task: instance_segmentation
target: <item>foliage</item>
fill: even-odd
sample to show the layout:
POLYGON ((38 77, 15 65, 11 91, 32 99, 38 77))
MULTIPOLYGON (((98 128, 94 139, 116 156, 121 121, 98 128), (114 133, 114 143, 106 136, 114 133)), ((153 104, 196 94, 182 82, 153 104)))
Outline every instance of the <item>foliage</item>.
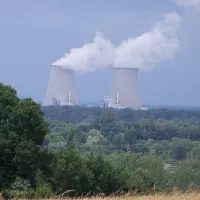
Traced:
MULTIPOLYGON (((62 117, 57 121, 61 108, 43 108, 46 112, 45 116, 50 116, 51 109, 57 112, 57 115, 48 120, 51 130, 47 136, 52 145, 53 142, 58 149, 58 143, 65 141, 67 142, 70 135, 71 127, 75 129, 73 137, 74 150, 79 149, 76 153, 78 157, 84 159, 79 164, 86 170, 85 174, 90 173, 86 176, 90 178, 90 185, 88 179, 84 180, 87 184, 83 191, 75 189, 82 193, 90 191, 94 193, 102 192, 107 194, 111 192, 122 191, 127 191, 131 190, 140 192, 163 191, 171 190, 175 187, 182 189, 188 188, 192 184, 200 185, 198 179, 193 175, 199 168, 191 169, 191 165, 184 168, 181 167, 187 159, 189 165, 199 158, 200 136, 200 115, 199 111, 172 111, 166 110, 132 111, 127 109, 117 111, 113 109, 87 108, 76 107, 72 108, 66 107, 62 107, 62 117), (95 176, 95 172, 91 166, 95 166, 100 171, 98 168, 104 168, 103 165, 96 164, 105 161, 109 166, 106 171, 113 172, 109 176, 113 178, 112 187, 108 186, 107 175, 104 175, 105 184, 95 176), (81 118, 79 121, 79 117, 87 111, 87 117, 81 118), (76 111, 79 115, 72 120, 67 117, 76 116, 76 111), (93 152, 93 158, 86 152, 93 152), (106 185, 107 192, 103 185, 106 185), (101 154, 100 159, 97 155, 101 154), (68 118, 69 121, 63 121, 68 118), (101 159, 98 163, 95 161, 101 159), (65 110, 68 111, 65 115, 65 110)), ((75 186, 65 188, 74 190, 75 186)))
POLYGON ((0 84, 0 189, 7 187, 18 177, 30 180, 34 186, 34 177, 37 170, 41 164, 41 146, 45 136, 48 131, 48 125, 43 117, 43 113, 39 104, 35 103, 32 99, 19 99, 17 96, 16 90, 11 87, 0 84))
POLYGON ((175 187, 180 190, 186 190, 192 186, 200 187, 200 111, 186 111, 161 109, 145 111, 135 111, 128 109, 116 110, 116 109, 73 107, 41 107, 31 99, 18 99, 16 90, 11 87, 0 84, 0 190, 3 191, 4 196, 20 198, 42 198, 65 194, 69 196, 80 196, 85 195, 90 196, 102 193, 108 195, 115 193, 126 192, 150 193, 164 191, 172 191, 175 187))

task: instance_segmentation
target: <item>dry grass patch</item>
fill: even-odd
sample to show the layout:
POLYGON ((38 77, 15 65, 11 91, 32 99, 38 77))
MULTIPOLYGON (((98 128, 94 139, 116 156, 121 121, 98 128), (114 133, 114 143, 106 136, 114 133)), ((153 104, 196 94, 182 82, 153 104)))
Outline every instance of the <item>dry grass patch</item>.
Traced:
MULTIPOLYGON (((147 195, 141 196, 135 196, 127 195, 119 197, 101 197, 83 198, 74 198, 70 200, 200 200, 200 192, 192 192, 190 193, 176 193, 168 195, 164 194, 147 195)), ((68 199, 68 200, 71 198, 59 198, 55 199, 51 198, 49 199, 42 199, 45 200, 54 200, 63 199, 61 200, 68 199)))

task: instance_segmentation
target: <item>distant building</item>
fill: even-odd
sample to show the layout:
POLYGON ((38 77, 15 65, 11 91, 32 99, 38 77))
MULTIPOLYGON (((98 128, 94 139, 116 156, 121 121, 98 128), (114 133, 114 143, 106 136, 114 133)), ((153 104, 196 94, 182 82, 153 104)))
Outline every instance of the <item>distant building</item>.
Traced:
POLYGON ((67 68, 64 68, 60 66, 51 65, 51 68, 50 77, 45 97, 43 103, 44 106, 57 105, 77 105, 77 101, 76 92, 74 81, 74 72, 71 70, 67 68))
MULTIPOLYGON (((128 107, 123 106, 121 102, 120 101, 120 97, 118 93, 117 92, 116 96, 111 95, 107 96, 104 97, 104 107, 111 108, 121 109, 128 108, 128 107)), ((145 107, 143 106, 138 109, 134 109, 137 110, 148 110, 148 107, 145 107)))
POLYGON ((119 109, 128 108, 136 110, 148 110, 148 108, 147 107, 143 107, 141 102, 139 89, 138 82, 138 69, 136 68, 123 68, 115 67, 114 70, 114 77, 111 95, 107 96, 104 97, 104 106, 107 107, 115 108, 119 109))
POLYGON ((61 98, 56 97, 58 98, 54 97, 52 99, 52 105, 67 106, 74 106, 74 102, 75 101, 71 100, 71 95, 70 90, 67 96, 66 94, 65 97, 59 97, 61 98))
POLYGON ((118 92, 116 96, 108 95, 110 96, 105 96, 104 99, 104 107, 113 108, 122 109, 123 108, 121 104, 118 99, 118 92))

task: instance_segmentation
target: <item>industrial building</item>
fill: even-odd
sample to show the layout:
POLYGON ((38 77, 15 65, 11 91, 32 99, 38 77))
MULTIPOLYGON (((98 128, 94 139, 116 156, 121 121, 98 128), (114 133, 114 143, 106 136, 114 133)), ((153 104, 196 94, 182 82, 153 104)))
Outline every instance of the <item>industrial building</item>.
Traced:
POLYGON ((119 101, 119 97, 117 92, 116 96, 111 95, 107 96, 104 97, 104 107, 113 108, 122 109, 123 108, 121 103, 119 101))
POLYGON ((104 105, 107 107, 117 108, 119 109, 126 108, 130 108, 136 110, 147 110, 147 108, 142 106, 141 100, 140 97, 138 82, 138 69, 136 68, 114 68, 114 78, 112 88, 111 95, 107 96, 104 97, 104 105))
POLYGON ((72 106, 77 104, 77 99, 75 87, 74 82, 74 72, 71 70, 70 69, 61 67, 62 66, 51 65, 50 77, 46 93, 43 103, 44 106, 54 105, 58 105, 62 106, 65 105, 72 106))
MULTIPOLYGON (((103 105, 104 107, 120 109, 126 108, 130 108, 136 110, 147 110, 147 108, 142 106, 140 98, 138 82, 138 68, 114 68, 114 77, 112 86, 112 90, 109 96, 104 97, 103 105)), ((45 97, 43 103, 44 106, 56 105, 63 106, 72 106, 77 105, 77 98, 75 86, 74 81, 74 71, 67 68, 55 65, 51 65, 50 77, 45 97)))

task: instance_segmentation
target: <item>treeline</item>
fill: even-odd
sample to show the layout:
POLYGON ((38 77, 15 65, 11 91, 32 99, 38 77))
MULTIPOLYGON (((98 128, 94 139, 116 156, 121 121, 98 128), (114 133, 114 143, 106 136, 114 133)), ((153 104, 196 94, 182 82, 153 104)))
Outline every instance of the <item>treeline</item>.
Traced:
POLYGON ((94 195, 101 194, 109 195, 115 193, 130 192, 147 193, 160 191, 165 192, 169 192, 176 188, 182 190, 186 190, 191 187, 200 187, 200 121, 199 112, 161 110, 141 111, 105 109, 97 108, 67 107, 46 107, 42 108, 31 99, 18 99, 16 90, 11 87, 0 84, 0 191, 5 198, 34 198, 51 197, 59 195, 74 196, 94 195))
POLYGON ((157 109, 145 111, 139 110, 141 111, 136 111, 129 109, 115 110, 117 109, 107 108, 93 107, 89 108, 85 107, 77 106, 72 107, 68 106, 48 106, 46 107, 42 107, 42 109, 44 113, 44 117, 48 119, 49 118, 55 120, 63 121, 67 121, 73 123, 80 123, 78 122, 94 119, 101 116, 102 114, 106 112, 110 112, 114 113, 117 119, 120 120, 128 122, 132 122, 137 121, 142 118, 146 118, 153 117, 154 119, 158 119, 173 120, 174 118, 187 119, 200 119, 200 111, 177 110, 161 109, 157 109))

